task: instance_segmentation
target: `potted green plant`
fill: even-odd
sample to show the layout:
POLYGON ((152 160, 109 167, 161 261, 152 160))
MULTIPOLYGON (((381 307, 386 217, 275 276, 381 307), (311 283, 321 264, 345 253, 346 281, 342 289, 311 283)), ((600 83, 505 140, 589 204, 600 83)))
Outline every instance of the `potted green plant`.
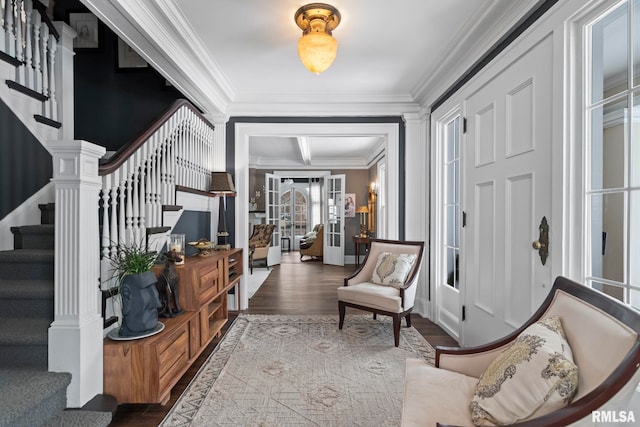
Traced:
POLYGON ((159 253, 147 251, 142 243, 134 243, 130 244, 119 244, 116 248, 116 253, 109 258, 115 275, 118 279, 119 293, 119 298, 121 302, 122 316, 121 324, 117 334, 120 339, 134 338, 149 335, 162 330, 163 324, 158 322, 158 309, 161 305, 157 289, 155 285, 157 281, 156 277, 152 269, 160 257, 159 253))

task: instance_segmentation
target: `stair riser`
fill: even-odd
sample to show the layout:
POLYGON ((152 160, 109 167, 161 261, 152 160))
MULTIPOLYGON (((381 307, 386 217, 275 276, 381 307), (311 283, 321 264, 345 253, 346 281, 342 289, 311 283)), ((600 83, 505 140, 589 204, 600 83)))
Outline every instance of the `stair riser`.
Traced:
POLYGON ((54 249, 55 242, 55 238, 53 234, 49 235, 37 234, 29 235, 31 234, 14 234, 14 249, 54 249))
POLYGON ((53 321, 54 317, 54 305, 52 299, 16 299, 0 299, 0 318, 18 317, 23 318, 46 318, 53 321))
POLYGON ((36 345, 37 344, 28 345, 4 345, 0 342, 0 366, 13 369, 18 368, 22 369, 24 368, 40 370, 48 370, 48 344, 36 345))
POLYGON ((4 260, 0 260, 0 269, 4 278, 10 279, 27 280, 50 279, 54 277, 54 266, 53 262, 42 262, 24 263, 8 262, 4 260))

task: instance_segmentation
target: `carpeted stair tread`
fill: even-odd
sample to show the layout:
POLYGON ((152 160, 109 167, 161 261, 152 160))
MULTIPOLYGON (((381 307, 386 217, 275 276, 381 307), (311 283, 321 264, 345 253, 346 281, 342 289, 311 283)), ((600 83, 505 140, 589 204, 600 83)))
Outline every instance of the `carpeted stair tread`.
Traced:
POLYGON ((49 235, 53 235, 55 230, 55 225, 51 224, 42 224, 40 225, 33 225, 10 227, 11 231, 15 233, 18 232, 24 234, 32 234, 49 235))
POLYGON ((0 262, 24 263, 39 262, 54 262, 54 249, 18 249, 16 250, 10 250, 0 251, 0 262))
POLYGON ((40 425, 46 420, 51 418, 53 414, 57 414, 66 407, 66 390, 71 380, 71 373, 58 373, 43 371, 21 370, 1 369, 0 374, 0 396, 2 396, 2 411, 0 411, 0 426, 27 426, 40 425))
POLYGON ((46 422, 43 427, 105 427, 110 424, 112 417, 111 413, 107 412, 72 410, 63 411, 52 419, 46 422))
POLYGON ((48 329, 52 321, 51 319, 33 318, 0 318, 0 345, 47 345, 48 341, 48 329))
POLYGON ((13 280, 0 278, 0 300, 5 299, 54 299, 54 285, 53 280, 13 280))

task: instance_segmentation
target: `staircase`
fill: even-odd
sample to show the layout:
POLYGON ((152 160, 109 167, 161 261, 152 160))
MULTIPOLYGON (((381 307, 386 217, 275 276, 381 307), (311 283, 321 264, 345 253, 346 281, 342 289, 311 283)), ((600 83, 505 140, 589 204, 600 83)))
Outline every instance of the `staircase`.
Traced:
POLYGON ((74 410, 65 410, 67 401, 66 390, 71 380, 71 374, 48 372, 48 329, 54 317, 54 208, 53 204, 40 205, 42 224, 10 228, 14 236, 14 250, 0 251, 0 367, 0 426, 108 426, 113 415, 109 412, 74 410))

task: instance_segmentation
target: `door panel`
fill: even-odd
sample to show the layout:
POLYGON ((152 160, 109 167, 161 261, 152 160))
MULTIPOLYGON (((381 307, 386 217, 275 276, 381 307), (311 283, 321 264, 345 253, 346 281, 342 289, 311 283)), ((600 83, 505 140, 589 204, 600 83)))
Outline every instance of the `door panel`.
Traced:
POLYGON ((543 267, 537 252, 530 246, 538 237, 538 225, 542 217, 546 216, 551 226, 551 175, 552 75, 552 39, 547 37, 487 82, 464 101, 465 113, 468 120, 468 131, 463 149, 463 208, 468 214, 468 226, 464 229, 465 272, 462 285, 467 316, 463 326, 463 345, 477 345, 505 335, 521 325, 541 303, 550 288, 551 278, 550 259, 543 267))
POLYGON ((267 265, 276 265, 281 263, 281 237, 280 220, 281 216, 280 211, 280 177, 272 174, 267 173, 265 176, 265 196, 266 224, 275 224, 275 228, 271 240, 271 246, 269 249, 267 259, 267 265))
POLYGON ((344 266, 344 239, 345 235, 344 224, 345 175, 333 175, 325 177, 326 199, 326 220, 324 228, 324 234, 323 263, 326 264, 344 266))

